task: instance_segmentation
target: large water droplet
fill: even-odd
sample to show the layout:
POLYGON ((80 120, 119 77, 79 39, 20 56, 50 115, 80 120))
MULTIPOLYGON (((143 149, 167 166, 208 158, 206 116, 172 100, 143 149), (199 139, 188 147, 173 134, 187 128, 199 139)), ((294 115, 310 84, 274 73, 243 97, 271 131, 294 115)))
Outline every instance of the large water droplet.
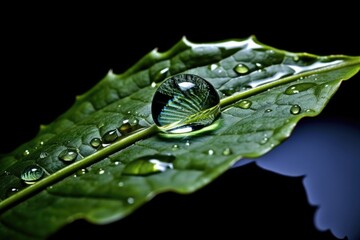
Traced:
POLYGON ((157 90, 153 98, 152 105, 152 116, 154 121, 161 131, 172 133, 185 133, 194 131, 210 125, 218 118, 220 114, 219 97, 215 89, 209 82, 198 76, 190 74, 180 74, 172 77, 163 82, 157 90))
POLYGON ((289 87, 285 90, 285 94, 290 95, 296 94, 300 92, 305 91, 317 85, 314 83, 298 83, 300 84, 296 84, 289 87))
POLYGON ((31 184, 32 184, 42 178, 44 174, 44 169, 36 165, 31 165, 27 167, 22 171, 20 178, 26 182, 24 183, 31 184))
POLYGON ((126 164, 124 168, 122 173, 126 175, 146 176, 147 175, 164 172, 168 169, 172 169, 173 168, 173 164, 172 163, 175 159, 175 157, 171 155, 148 155, 136 159, 126 164))
POLYGON ((110 130, 103 135, 102 138, 104 143, 111 143, 115 141, 119 136, 116 129, 112 129, 114 130, 110 130))
POLYGON ((243 109, 247 109, 251 107, 252 103, 250 100, 242 100, 236 105, 239 107, 243 109))
POLYGON ((301 111, 301 107, 298 105, 297 104, 293 105, 290 109, 290 113, 294 115, 296 115, 300 113, 301 111))
POLYGON ((93 138, 92 140, 91 138, 90 144, 93 148, 97 148, 101 146, 102 142, 103 141, 99 138, 93 138))
POLYGON ((245 65, 240 63, 241 64, 239 64, 234 67, 234 71, 239 74, 241 75, 246 74, 249 72, 249 68, 245 65))
POLYGON ((77 150, 72 148, 68 148, 70 149, 66 149, 61 152, 58 157, 61 160, 67 162, 74 161, 76 158, 78 154, 77 150))

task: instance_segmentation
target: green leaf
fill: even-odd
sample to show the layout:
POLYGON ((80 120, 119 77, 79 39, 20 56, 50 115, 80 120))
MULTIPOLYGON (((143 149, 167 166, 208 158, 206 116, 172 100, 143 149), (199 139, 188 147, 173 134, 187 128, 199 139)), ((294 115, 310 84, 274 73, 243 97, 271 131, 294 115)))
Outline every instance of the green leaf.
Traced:
POLYGON ((31 239, 45 238, 63 226, 77 219, 85 219, 93 223, 110 223, 126 216, 157 194, 166 191, 174 191, 180 193, 190 193, 202 187, 230 168, 232 164, 242 158, 256 158, 269 151, 286 139, 301 118, 318 115, 344 80, 348 79, 360 70, 360 57, 342 56, 320 56, 304 53, 292 53, 265 46, 252 37, 244 40, 205 44, 195 44, 183 39, 169 51, 161 54, 154 50, 123 74, 117 75, 110 72, 93 88, 84 95, 79 96, 72 107, 48 126, 42 126, 37 136, 1 159, 0 192, 0 236, 4 238, 31 239), (150 112, 151 100, 157 86, 168 77, 178 73, 196 74, 209 81, 218 91, 221 98, 221 116, 210 128, 195 134, 172 137, 160 133, 154 124, 150 112), (44 170, 44 177, 28 186, 20 177, 23 171, 31 165, 44 170), (121 137, 109 146, 96 148, 92 146, 91 139, 98 138, 103 140, 113 137, 104 135, 120 127, 121 137), (152 166, 146 160, 148 156, 165 159, 165 169, 151 173, 152 166), (67 154, 67 161, 61 160, 61 155, 67 154), (139 172, 145 174, 137 175, 130 172, 139 172), (166 157, 172 159, 166 163, 166 157), (135 130, 132 134, 127 130, 135 130))

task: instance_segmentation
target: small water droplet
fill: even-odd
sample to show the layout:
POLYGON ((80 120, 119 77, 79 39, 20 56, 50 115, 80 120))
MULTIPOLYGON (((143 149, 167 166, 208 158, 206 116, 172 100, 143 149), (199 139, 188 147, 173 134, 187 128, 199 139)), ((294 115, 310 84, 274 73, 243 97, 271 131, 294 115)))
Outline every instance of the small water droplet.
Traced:
POLYGON ((263 68, 262 64, 260 63, 255 63, 256 67, 259 68, 263 68))
POLYGON ((44 169, 36 165, 31 165, 27 167, 22 171, 21 176, 20 176, 23 181, 28 184, 32 184, 42 178, 44 174, 44 169))
POLYGON ((76 171, 76 176, 80 176, 84 175, 89 171, 85 169, 78 169, 80 170, 76 171))
POLYGON ((326 88, 330 86, 327 84, 323 87, 327 87, 326 88))
POLYGON ((185 144, 186 146, 190 146, 191 144, 189 140, 187 140, 185 144))
POLYGON ((119 187, 123 187, 124 186, 124 182, 120 181, 118 184, 119 187))
POLYGON ((239 64, 234 67, 234 71, 239 74, 241 75, 246 74, 249 72, 249 68, 245 65, 240 63, 241 64, 239 64))
POLYGON ((152 82, 151 85, 152 88, 155 88, 156 87, 156 83, 154 82, 152 82))
POLYGON ((159 86, 153 98, 152 105, 152 116, 155 123, 161 131, 169 133, 186 133, 194 131, 210 125, 220 116, 219 96, 213 86, 209 82, 198 76, 190 74, 178 74, 168 79, 159 86))
POLYGON ((168 66, 167 68, 162 69, 160 70, 154 75, 153 80, 156 84, 157 83, 163 80, 168 76, 170 75, 168 66))
POLYGON ((6 192, 6 196, 9 197, 17 193, 17 191, 18 193, 20 189, 16 187, 13 187, 9 188, 6 192))
POLYGON ((127 199, 127 203, 129 204, 133 204, 134 202, 134 198, 130 197, 127 199))
POLYGON ((265 138, 261 139, 260 144, 264 144, 268 142, 269 138, 268 140, 268 137, 263 137, 265 138))
POLYGON ((301 111, 301 107, 299 105, 295 104, 296 105, 291 106, 290 111, 291 114, 296 115, 300 113, 301 111))
POLYGON ((232 88, 228 88, 230 89, 223 89, 219 91, 221 92, 225 95, 223 96, 230 96, 234 94, 235 92, 236 94, 236 89, 232 88))
POLYGON ((122 173, 126 175, 144 176, 157 173, 160 173, 173 168, 173 164, 172 163, 175 159, 175 157, 171 155, 148 155, 136 159, 126 164, 124 168, 122 173))
POLYGON ((100 174, 101 175, 105 173, 105 170, 101 168, 99 169, 98 170, 98 174, 100 174))
POLYGON ((113 164, 114 165, 116 166, 121 164, 120 161, 114 161, 113 164))
POLYGON ((298 84, 297 84, 290 86, 285 90, 285 94, 290 95, 296 94, 309 89, 316 86, 316 84, 312 83, 300 83, 298 84))
POLYGON ((232 154, 232 150, 229 148, 225 148, 222 153, 224 156, 227 156, 232 154))
POLYGON ((46 152, 41 152, 39 157, 42 159, 46 158, 48 155, 48 153, 46 152))
POLYGON ((44 145, 44 141, 40 141, 40 145, 44 145))
POLYGON ((77 157, 78 153, 76 149, 70 148, 64 150, 59 154, 58 158, 63 161, 67 162, 74 161, 77 157))
POLYGON ((212 156, 213 154, 214 156, 215 152, 213 149, 209 149, 207 152, 207 154, 212 156))
POLYGON ((249 109, 251 107, 252 103, 250 100, 242 100, 236 105, 239 107, 243 109, 249 109))
POLYGON ((212 72, 213 71, 220 67, 220 64, 218 63, 214 63, 210 65, 209 64, 209 68, 212 72))
POLYGON ((298 62, 299 61, 299 57, 300 56, 297 55, 293 56, 293 60, 294 62, 298 62))
POLYGON ((30 152, 29 150, 25 150, 23 153, 23 156, 27 156, 31 153, 30 152))
POLYGON ((115 141, 119 136, 117 130, 115 129, 111 130, 110 130, 103 135, 102 138, 104 143, 111 143, 115 141))
POLYGON ((93 148, 97 148, 101 146, 102 142, 103 141, 99 138, 93 138, 92 140, 91 138, 90 144, 93 148))
POLYGON ((266 108, 265 113, 269 113, 273 111, 272 109, 267 109, 266 108))
POLYGON ((174 151, 179 149, 179 145, 175 144, 172 146, 172 150, 174 151))

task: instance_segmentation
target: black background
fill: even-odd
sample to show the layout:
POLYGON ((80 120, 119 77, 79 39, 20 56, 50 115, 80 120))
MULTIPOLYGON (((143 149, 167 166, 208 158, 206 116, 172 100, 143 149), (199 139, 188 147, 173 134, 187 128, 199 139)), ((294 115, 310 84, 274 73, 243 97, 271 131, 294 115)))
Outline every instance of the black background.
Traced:
MULTIPOLYGON (((146 6, 140 2, 130 6, 41 6, 26 6, 3 9, 7 14, 1 17, 1 44, 0 100, 2 108, 1 121, 1 139, 0 152, 8 152, 20 144, 33 138, 37 132, 40 124, 48 124, 72 105, 76 96, 90 89, 111 69, 117 73, 121 73, 154 48, 164 52, 185 36, 192 42, 210 42, 255 35, 259 41, 274 47, 294 52, 308 52, 321 55, 337 54, 360 55, 357 13, 353 11, 353 7, 342 4, 315 9, 310 4, 290 3, 283 9, 256 3, 251 6, 240 2, 233 4, 219 3, 200 6, 179 2, 166 5, 146 6)), ((66 227, 55 235, 53 239, 73 238, 91 236, 108 236, 113 234, 120 239, 122 235, 131 234, 135 237, 145 236, 162 237, 182 236, 186 237, 197 236, 207 237, 222 234, 225 239, 244 237, 253 239, 259 236, 307 239, 332 239, 330 232, 318 232, 313 225, 313 215, 315 208, 308 205, 301 178, 289 178, 261 170, 254 165, 231 170, 198 192, 188 195, 179 195, 171 193, 162 194, 127 218, 112 224, 103 226, 92 226, 80 221, 66 227)), ((318 119, 345 119, 359 125, 357 102, 360 74, 343 84, 318 119)), ((299 127, 310 120, 300 121, 299 127)))

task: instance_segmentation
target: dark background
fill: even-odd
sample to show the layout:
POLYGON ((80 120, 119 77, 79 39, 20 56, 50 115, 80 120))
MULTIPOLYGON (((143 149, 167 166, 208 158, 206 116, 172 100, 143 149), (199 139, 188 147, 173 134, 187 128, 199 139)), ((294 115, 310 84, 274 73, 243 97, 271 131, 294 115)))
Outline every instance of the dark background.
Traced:
MULTIPOLYGON (((90 89, 111 69, 116 73, 121 73, 154 48, 164 52, 185 36, 192 42, 210 42, 255 35, 259 41, 274 47, 295 52, 308 52, 321 55, 337 54, 360 55, 357 13, 353 11, 353 7, 342 4, 316 9, 307 4, 294 4, 282 10, 258 3, 248 6, 240 2, 236 5, 217 5, 195 7, 191 4, 181 4, 170 6, 145 6, 139 2, 132 6, 96 6, 76 8, 72 6, 62 7, 39 6, 45 10, 17 6, 2 10, 8 14, 2 17, 0 25, 1 29, 0 58, 1 62, 0 83, 2 113, 0 119, 2 136, 0 152, 8 152, 20 144, 33 138, 41 125, 49 123, 71 106, 76 96, 90 89)), ((79 236, 106 236, 113 234, 120 239, 123 234, 160 237, 164 233, 171 233, 175 236, 199 236, 206 237, 224 233, 224 238, 248 236, 252 239, 260 236, 307 239, 333 239, 329 232, 318 232, 313 225, 313 214, 315 208, 308 205, 301 178, 291 178, 264 171, 252 164, 244 167, 231 170, 203 189, 191 195, 162 194, 124 220, 105 226, 91 226, 81 221, 62 229, 53 239, 60 239, 79 236)), ((359 74, 343 84, 318 119, 340 119, 359 124, 357 101, 360 78, 359 74)), ((300 122, 299 127, 311 118, 300 122)))

